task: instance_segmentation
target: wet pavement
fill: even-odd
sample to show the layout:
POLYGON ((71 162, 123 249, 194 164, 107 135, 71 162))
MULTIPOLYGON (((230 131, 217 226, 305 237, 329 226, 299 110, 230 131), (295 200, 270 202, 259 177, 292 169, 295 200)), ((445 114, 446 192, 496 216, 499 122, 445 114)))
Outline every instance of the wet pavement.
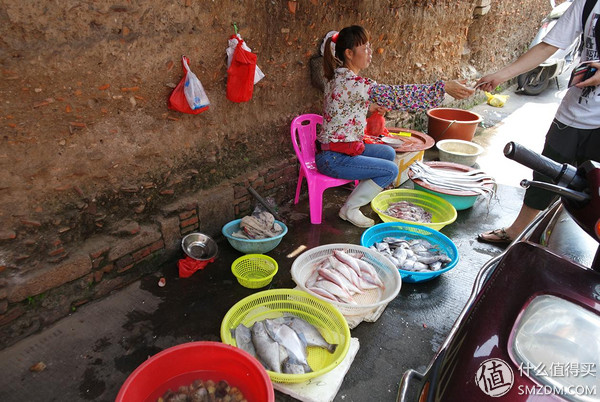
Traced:
MULTIPOLYGON (((36 401, 81 400, 112 401, 129 374, 148 357, 168 347, 187 342, 202 340, 220 341, 220 325, 225 314, 237 301, 256 292, 238 284, 230 269, 231 263, 242 254, 233 249, 224 239, 219 239, 219 255, 215 261, 189 278, 177 278, 176 261, 159 268, 157 272, 103 299, 80 307, 76 312, 47 329, 0 352, 0 401, 36 401), (41 361, 47 366, 42 372, 30 372, 29 367, 41 361), (166 287, 158 287, 160 276, 166 277, 166 287)), ((486 153, 477 160, 480 167, 495 177, 500 185, 495 199, 478 199, 473 208, 459 212, 457 221, 440 231, 451 238, 458 248, 461 259, 454 269, 431 281, 418 284, 403 283, 400 293, 388 306, 376 323, 360 323, 351 333, 360 343, 360 347, 334 401, 395 401, 400 379, 405 370, 412 368, 422 371, 438 349, 469 296, 474 279, 482 264, 501 252, 501 248, 475 241, 479 232, 509 224, 519 209, 523 190, 517 186, 521 179, 530 177, 530 172, 503 157, 502 148, 506 142, 514 139, 533 149, 539 150, 561 95, 554 88, 535 98, 514 94, 511 87, 507 92, 511 98, 502 110, 483 104, 472 109, 484 116, 486 128, 477 134, 474 140, 485 147, 486 153)), ((279 271, 268 288, 294 288, 289 269, 294 259, 286 256, 302 244, 309 248, 330 243, 359 243, 363 231, 338 218, 336 213, 350 190, 343 188, 335 188, 325 191, 323 225, 310 225, 307 198, 297 205, 280 206, 280 212, 290 230, 279 246, 268 254, 279 263, 279 271)), ((294 401, 292 397, 276 391, 276 401, 294 401)), ((435 159, 434 150, 426 152, 426 160, 435 159)), ((377 217, 367 206, 368 215, 377 217)), ((410 187, 410 181, 402 187, 410 187)))

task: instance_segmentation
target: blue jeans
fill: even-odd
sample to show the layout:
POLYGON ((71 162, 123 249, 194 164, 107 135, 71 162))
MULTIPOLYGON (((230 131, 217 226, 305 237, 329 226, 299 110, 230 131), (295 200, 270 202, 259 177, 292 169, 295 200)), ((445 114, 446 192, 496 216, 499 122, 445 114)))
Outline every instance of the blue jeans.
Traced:
POLYGON ((365 150, 361 155, 353 156, 331 151, 324 151, 317 153, 315 159, 317 168, 319 172, 328 176, 338 178, 352 180, 364 180, 371 179, 380 187, 385 188, 394 181, 399 172, 398 166, 394 161, 396 154, 395 150, 390 146, 382 144, 365 144, 365 150))

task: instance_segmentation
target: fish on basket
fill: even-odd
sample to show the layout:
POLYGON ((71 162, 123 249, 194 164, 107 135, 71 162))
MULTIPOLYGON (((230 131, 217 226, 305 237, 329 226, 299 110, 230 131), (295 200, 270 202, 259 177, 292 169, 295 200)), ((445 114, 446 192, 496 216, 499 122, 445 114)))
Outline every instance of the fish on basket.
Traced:
POLYGON ((301 374, 308 373, 313 371, 307 360, 308 352, 306 347, 318 347, 326 349, 330 353, 334 353, 338 345, 328 343, 316 327, 300 317, 290 314, 277 318, 257 321, 249 328, 242 324, 231 330, 237 346, 257 358, 266 369, 277 373, 294 374, 301 374))
POLYGON ((374 267, 368 262, 360 258, 357 258, 341 250, 334 250, 332 254, 320 260, 313 266, 312 271, 305 283, 306 288, 316 294, 326 299, 339 302, 355 305, 357 304, 353 297, 356 294, 362 294, 366 291, 372 289, 385 288, 384 284, 379 277, 374 267))
POLYGON ((380 253, 386 257, 398 268, 403 270, 421 272, 438 271, 453 260, 437 246, 424 239, 410 239, 406 238, 384 237, 381 242, 375 242, 370 248, 380 253))

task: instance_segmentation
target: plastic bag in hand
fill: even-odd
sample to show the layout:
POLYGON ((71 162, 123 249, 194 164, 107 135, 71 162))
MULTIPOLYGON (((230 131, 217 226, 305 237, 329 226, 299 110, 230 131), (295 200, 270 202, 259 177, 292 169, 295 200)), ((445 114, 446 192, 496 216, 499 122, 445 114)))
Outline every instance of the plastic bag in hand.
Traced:
POLYGON ((188 65, 185 57, 183 60, 183 64, 186 71, 186 77, 184 87, 184 93, 191 109, 194 110, 202 108, 208 106, 210 103, 203 87, 200 81, 197 77, 191 70, 188 65))

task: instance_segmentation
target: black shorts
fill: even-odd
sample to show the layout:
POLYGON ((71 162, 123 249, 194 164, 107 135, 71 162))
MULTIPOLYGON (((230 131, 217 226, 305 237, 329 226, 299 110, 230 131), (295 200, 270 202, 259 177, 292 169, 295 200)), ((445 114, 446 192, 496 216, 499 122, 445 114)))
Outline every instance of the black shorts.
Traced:
MULTIPOLYGON (((547 133, 542 154, 543 155, 559 163, 566 163, 576 166, 585 161, 592 160, 600 162, 600 128, 592 129, 579 129, 568 126, 554 119, 547 133)), ((526 190, 524 201, 525 205, 538 210, 542 210, 548 207, 556 197, 556 194, 539 188, 531 187, 526 190)), ((551 182, 549 178, 534 171, 533 179, 538 181, 551 182)))

